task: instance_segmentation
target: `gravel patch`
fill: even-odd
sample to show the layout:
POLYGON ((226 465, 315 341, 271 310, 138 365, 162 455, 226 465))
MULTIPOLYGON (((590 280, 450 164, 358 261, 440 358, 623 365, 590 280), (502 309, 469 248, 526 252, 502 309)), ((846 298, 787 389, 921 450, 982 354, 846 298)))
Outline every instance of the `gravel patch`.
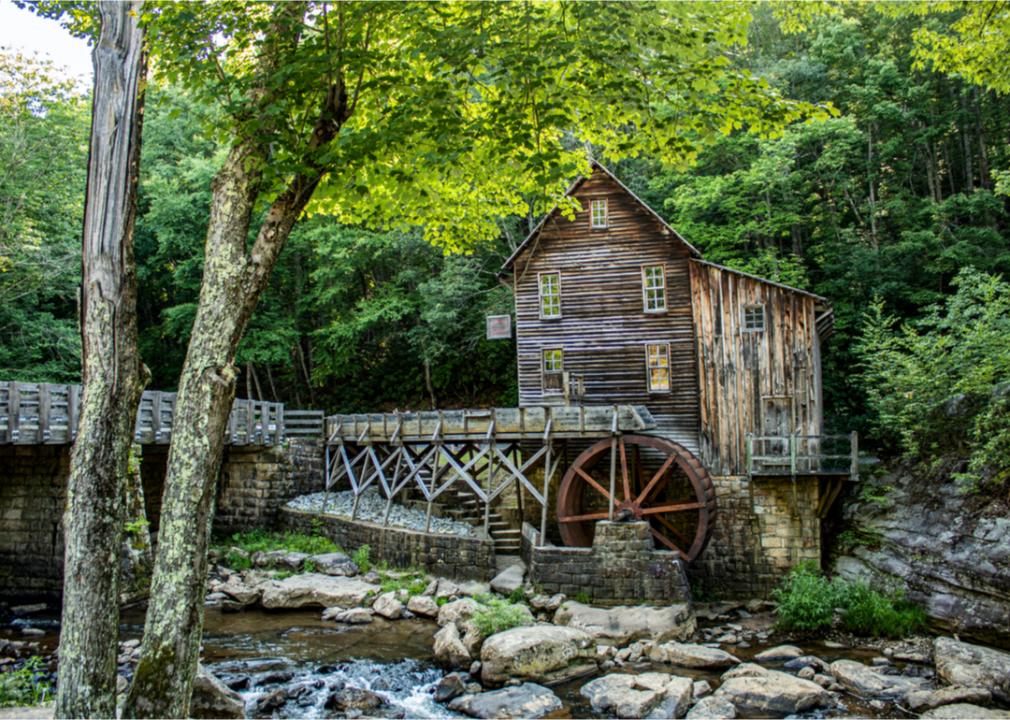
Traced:
MULTIPOLYGON (((325 514, 350 519, 354 500, 352 491, 322 492, 299 496, 288 502, 285 506, 291 509, 306 512, 322 513, 325 506, 325 514)), ((386 508, 386 501, 377 490, 370 488, 360 496, 356 520, 381 524, 386 508)), ((393 502, 388 521, 389 526, 424 532, 426 523, 426 512, 410 508, 393 502)), ((434 534, 447 534, 465 537, 474 537, 478 534, 473 526, 460 521, 432 516, 429 531, 434 534)))

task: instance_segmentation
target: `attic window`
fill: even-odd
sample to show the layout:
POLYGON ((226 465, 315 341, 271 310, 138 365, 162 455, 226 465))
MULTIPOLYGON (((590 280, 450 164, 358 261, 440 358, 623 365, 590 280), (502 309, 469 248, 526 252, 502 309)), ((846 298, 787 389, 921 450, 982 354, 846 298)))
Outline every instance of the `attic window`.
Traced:
POLYGON ((643 300, 643 310, 647 313, 662 313, 667 311, 666 297, 665 270, 663 265, 642 266, 643 300))
POLYGON ((765 308, 763 304, 745 305, 743 311, 743 328, 744 332, 761 332, 765 330, 765 308))
POLYGON ((560 273, 554 272, 552 273, 542 273, 538 276, 539 280, 539 297, 540 319, 555 319, 561 317, 561 306, 560 273))
POLYGON ((607 199, 593 199, 590 204, 591 214, 591 227, 595 229, 604 229, 608 227, 608 222, 607 199))
POLYGON ((563 389, 563 350, 559 348, 542 349, 542 389, 544 393, 560 393, 563 389))

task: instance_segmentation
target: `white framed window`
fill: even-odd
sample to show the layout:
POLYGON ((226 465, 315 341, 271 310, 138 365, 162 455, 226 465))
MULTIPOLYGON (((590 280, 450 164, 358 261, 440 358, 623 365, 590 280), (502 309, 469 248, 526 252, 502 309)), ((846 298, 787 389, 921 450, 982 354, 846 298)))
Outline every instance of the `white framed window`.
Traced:
POLYGON ((743 309, 743 332, 761 332, 765 330, 765 306, 762 304, 752 304, 750 305, 745 305, 743 309))
POLYGON ((553 393, 561 393, 563 390, 563 370, 564 366, 563 357, 563 350, 559 348, 546 348, 542 350, 542 386, 544 394, 553 393))
POLYGON ((661 265, 642 266, 643 308, 645 313, 662 313, 667 311, 665 273, 665 267, 661 265))
POLYGON ((653 344, 646 344, 647 378, 649 392, 669 392, 671 385, 669 343, 653 344))
POLYGON ((561 301, 560 272, 551 273, 540 273, 538 277, 540 318, 545 319, 561 318, 561 301))
POLYGON ((590 203, 590 215, 591 227, 595 229, 604 229, 608 227, 608 208, 606 199, 592 199, 590 203))

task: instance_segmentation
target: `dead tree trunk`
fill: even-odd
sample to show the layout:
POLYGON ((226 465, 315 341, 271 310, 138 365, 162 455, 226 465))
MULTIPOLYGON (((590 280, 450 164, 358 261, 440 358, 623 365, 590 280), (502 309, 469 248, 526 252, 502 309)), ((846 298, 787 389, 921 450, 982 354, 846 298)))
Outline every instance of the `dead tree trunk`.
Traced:
POLYGON ((116 663, 118 644, 120 559, 123 548, 124 503, 128 460, 136 412, 147 376, 137 350, 136 276, 132 245, 142 114, 141 88, 144 75, 143 34, 138 24, 140 2, 101 2, 101 32, 93 54, 95 85, 83 233, 81 321, 82 332, 83 394, 77 440, 72 451, 64 525, 65 540, 64 585, 56 718, 116 716, 116 663))

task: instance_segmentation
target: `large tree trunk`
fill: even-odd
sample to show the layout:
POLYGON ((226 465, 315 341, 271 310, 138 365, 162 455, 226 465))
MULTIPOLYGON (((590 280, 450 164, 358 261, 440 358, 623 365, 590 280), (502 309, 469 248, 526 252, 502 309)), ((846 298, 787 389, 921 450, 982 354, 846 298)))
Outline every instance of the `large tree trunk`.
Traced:
POLYGON ((101 2, 101 33, 93 54, 95 81, 83 237, 81 319, 84 388, 77 440, 73 447, 64 524, 65 542, 63 611, 59 649, 59 676, 55 717, 114 717, 116 709, 116 662, 118 646, 120 560, 123 549, 124 505, 128 459, 137 408, 146 378, 137 350, 136 277, 132 245, 142 112, 141 88, 144 75, 143 34, 138 25, 140 2, 101 2))

